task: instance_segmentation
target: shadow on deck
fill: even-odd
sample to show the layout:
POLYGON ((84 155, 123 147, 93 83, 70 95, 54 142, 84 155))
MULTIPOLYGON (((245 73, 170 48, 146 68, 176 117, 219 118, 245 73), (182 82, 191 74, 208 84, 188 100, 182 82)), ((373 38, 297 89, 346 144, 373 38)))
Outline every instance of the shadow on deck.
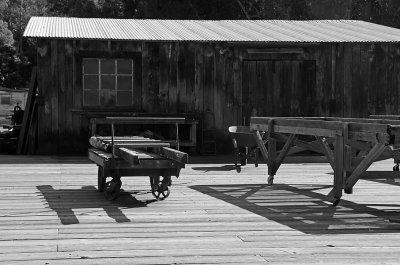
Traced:
POLYGON ((131 220, 125 216, 119 208, 120 207, 130 208, 145 207, 150 203, 156 200, 144 201, 139 201, 129 192, 121 191, 121 193, 117 199, 113 201, 109 201, 104 198, 103 194, 99 192, 94 186, 85 186, 80 189, 64 189, 56 190, 50 185, 42 185, 36 187, 44 197, 48 204, 50 209, 54 210, 57 214, 62 224, 67 225, 80 223, 77 217, 72 210, 75 209, 102 208, 110 218, 114 219, 117 223, 130 222, 131 220))
MULTIPOLYGON (((389 223, 388 218, 393 216, 395 211, 384 211, 364 205, 355 203, 347 200, 342 200, 338 207, 333 207, 331 202, 327 202, 327 196, 323 194, 318 193, 318 190, 331 188, 331 186, 315 185, 295 185, 298 187, 282 184, 274 184, 273 186, 263 185, 200 185, 190 186, 190 188, 205 194, 234 205, 268 219, 308 234, 345 234, 378 233, 398 233, 400 229, 400 224, 389 223)), ((391 206, 398 209, 398 205, 383 205, 387 207, 391 206)), ((380 206, 378 203, 371 206, 380 206)))

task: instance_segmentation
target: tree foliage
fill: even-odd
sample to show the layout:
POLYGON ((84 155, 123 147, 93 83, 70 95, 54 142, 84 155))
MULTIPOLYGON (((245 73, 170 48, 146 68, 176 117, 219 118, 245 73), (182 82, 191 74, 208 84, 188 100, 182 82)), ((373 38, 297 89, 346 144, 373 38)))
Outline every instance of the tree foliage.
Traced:
POLYGON ((2 20, 0 20, 0 47, 12 47, 14 43, 13 35, 11 31, 8 28, 8 27, 7 23, 2 20))

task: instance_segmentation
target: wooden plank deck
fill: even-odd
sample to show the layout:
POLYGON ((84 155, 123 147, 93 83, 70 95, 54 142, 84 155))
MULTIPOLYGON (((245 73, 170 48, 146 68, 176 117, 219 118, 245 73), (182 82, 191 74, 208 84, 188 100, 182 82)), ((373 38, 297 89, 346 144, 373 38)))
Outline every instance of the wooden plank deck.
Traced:
MULTIPOLYGON (((400 184, 383 181, 360 180, 354 188, 354 194, 345 194, 340 205, 334 209, 326 197, 331 188, 333 175, 329 163, 293 164, 283 164, 273 186, 266 186, 267 168, 263 163, 257 168, 251 165, 244 166, 238 174, 232 164, 220 162, 214 157, 206 157, 215 164, 207 164, 205 160, 191 158, 179 179, 173 179, 171 195, 164 201, 154 201, 149 189, 149 180, 145 177, 122 177, 124 193, 115 202, 109 202, 96 190, 97 168, 84 157, 72 158, 29 156, 0 156, 0 183, 2 194, 0 198, 0 264, 264 264, 268 263, 285 264, 398 264, 400 257, 400 224, 388 222, 388 217, 400 217, 400 184)), ((394 165, 388 160, 374 164, 370 170, 384 170, 394 165)))

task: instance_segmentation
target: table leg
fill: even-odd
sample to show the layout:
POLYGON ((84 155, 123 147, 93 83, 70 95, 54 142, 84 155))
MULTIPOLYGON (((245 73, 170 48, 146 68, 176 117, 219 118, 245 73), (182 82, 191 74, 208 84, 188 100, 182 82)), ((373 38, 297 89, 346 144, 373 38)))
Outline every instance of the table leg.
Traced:
POLYGON ((179 126, 177 122, 176 124, 176 142, 177 150, 179 150, 179 130, 178 126, 179 126))

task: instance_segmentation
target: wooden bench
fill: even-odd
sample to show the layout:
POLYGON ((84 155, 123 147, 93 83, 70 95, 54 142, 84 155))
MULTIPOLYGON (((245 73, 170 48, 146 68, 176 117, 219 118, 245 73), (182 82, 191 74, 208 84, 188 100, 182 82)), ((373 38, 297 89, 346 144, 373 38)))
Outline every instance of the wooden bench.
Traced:
POLYGON ((343 190, 347 193, 352 193, 353 187, 359 179, 376 178, 400 178, 399 165, 400 159, 400 120, 347 118, 323 117, 252 117, 250 125, 261 152, 268 165, 268 184, 272 185, 275 175, 281 164, 292 148, 298 148, 311 150, 324 154, 334 170, 333 188, 330 194, 333 198, 334 206, 339 203, 343 190), (389 158, 393 158, 396 164, 393 171, 366 171, 373 162, 389 158), (268 132, 268 148, 265 147, 259 131, 268 132), (305 141, 298 136, 314 137, 315 141, 305 141), (284 143, 283 148, 278 151, 275 144, 279 141, 284 143))

